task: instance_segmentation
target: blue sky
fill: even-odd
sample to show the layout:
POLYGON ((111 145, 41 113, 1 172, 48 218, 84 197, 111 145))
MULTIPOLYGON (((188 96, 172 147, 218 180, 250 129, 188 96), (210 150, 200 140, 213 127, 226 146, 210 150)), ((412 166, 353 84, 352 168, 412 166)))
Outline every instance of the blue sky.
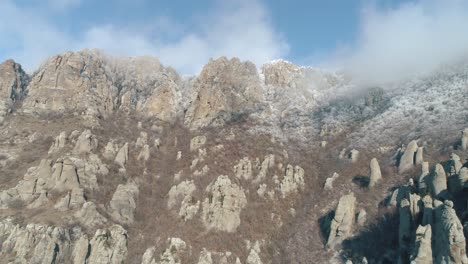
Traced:
MULTIPOLYGON (((169 65, 186 74, 196 74, 210 58, 224 55, 253 61, 258 65, 273 59, 283 58, 301 65, 326 66, 335 65, 338 57, 343 65, 350 61, 364 61, 368 65, 375 63, 366 52, 376 51, 373 57, 386 56, 387 48, 395 46, 410 54, 400 44, 400 37, 425 36, 429 39, 442 37, 436 34, 429 35, 432 26, 445 23, 448 28, 456 22, 465 28, 467 5, 461 0, 428 0, 424 1, 398 0, 329 0, 325 1, 313 0, 201 0, 197 1, 181 0, 116 0, 112 1, 78 0, 0 0, 0 60, 12 58, 23 64, 27 70, 32 71, 49 56, 68 50, 76 51, 85 48, 99 48, 113 55, 130 56, 150 55, 158 57, 164 64, 169 65), (443 21, 454 14, 460 16, 460 21, 443 21), (385 38, 386 43, 378 41, 385 38)), ((411 43, 418 40, 410 38, 411 43)), ((420 57, 429 55, 425 53, 420 57)))

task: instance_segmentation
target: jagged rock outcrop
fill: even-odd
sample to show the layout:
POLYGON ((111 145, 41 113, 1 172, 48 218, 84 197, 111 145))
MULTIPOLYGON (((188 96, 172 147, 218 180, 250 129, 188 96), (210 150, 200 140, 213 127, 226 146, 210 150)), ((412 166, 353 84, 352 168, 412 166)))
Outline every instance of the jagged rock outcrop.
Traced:
MULTIPOLYGON (((259 255, 261 251, 260 249, 260 245, 259 240, 252 244, 254 245, 250 245, 250 249, 249 254, 247 257, 246 264, 261 264, 263 263, 259 255)), ((251 244, 253 243, 248 243, 251 244)))
POLYGON ((273 63, 265 64, 262 68, 262 72, 265 78, 265 84, 274 86, 279 87, 289 87, 294 84, 294 80, 302 74, 302 70, 297 66, 289 62, 280 60, 273 63))
POLYGON ((106 72, 106 60, 102 55, 94 51, 85 50, 81 52, 67 52, 52 57, 45 62, 31 80, 29 87, 29 95, 24 101, 24 109, 27 111, 35 111, 42 110, 55 111, 57 110, 82 111, 90 113, 110 113, 114 108, 114 100, 117 96, 118 90, 113 84, 111 78, 106 72))
POLYGON ((434 252, 436 256, 436 263, 468 263, 468 260, 466 254, 466 242, 463 230, 463 226, 458 218, 453 206, 453 202, 447 199, 442 206, 441 204, 436 210, 435 237, 435 245, 434 252))
POLYGON ((86 201, 84 193, 84 190, 80 188, 75 188, 67 193, 67 195, 61 199, 55 204, 54 208, 60 211, 72 210, 77 209, 82 207, 82 206, 86 201))
POLYGON ((128 159, 128 151, 129 151, 128 147, 128 143, 125 143, 120 149, 115 157, 114 162, 123 168, 125 168, 125 164, 127 163, 128 159))
POLYGON ((327 241, 327 247, 333 248, 340 243, 350 235, 354 224, 355 218, 355 207, 356 199, 353 193, 342 196, 339 201, 333 218, 330 224, 330 232, 327 241))
POLYGON ((257 184, 261 182, 265 179, 267 175, 268 169, 273 167, 275 164, 275 156, 272 154, 268 154, 270 155, 266 155, 264 159, 261 163, 262 164, 257 165, 258 174, 257 175, 253 181, 253 183, 257 184))
POLYGON ((92 134, 90 130, 84 130, 78 138, 74 147, 73 152, 77 154, 87 154, 92 152, 97 149, 98 145, 98 141, 95 135, 92 134))
POLYGON ((231 182, 231 180, 226 176, 220 176, 206 188, 208 196, 202 203, 202 220, 206 228, 216 230, 230 232, 234 232, 241 223, 240 215, 241 211, 247 204, 247 200, 243 189, 236 184, 231 182))
POLYGON ((110 160, 114 159, 119 149, 117 144, 110 140, 104 148, 102 152, 105 159, 110 160))
POLYGON ((133 182, 129 182, 126 184, 119 184, 116 189, 109 204, 109 211, 111 216, 117 221, 126 224, 130 224, 134 222, 134 216, 136 208, 136 201, 138 197, 139 193, 139 189, 137 185, 133 182))
POLYGON ((71 229, 35 224, 30 224, 23 226, 14 223, 13 219, 5 219, 0 222, 0 237, 2 237, 2 245, 0 252, 4 261, 14 263, 106 263, 119 264, 125 261, 127 253, 127 233, 122 227, 115 225, 105 230, 97 230, 93 238, 90 242, 87 235, 83 233, 79 227, 71 229))
POLYGON ((90 250, 87 264, 88 263, 102 263, 117 264, 124 263, 127 257, 127 241, 128 237, 127 232, 124 228, 118 225, 114 225, 106 230, 102 229, 98 229, 93 237, 90 241, 88 246, 90 250))
POLYGON ((417 144, 418 140, 413 140, 408 144, 401 157, 399 161, 398 172, 400 174, 405 172, 413 167, 415 159, 415 154, 418 150, 419 148, 417 144))
POLYGON ((370 163, 370 169, 369 184, 369 188, 371 188, 375 186, 382 178, 380 167, 378 162, 376 158, 373 158, 370 163))
POLYGON ((178 213, 181 218, 185 220, 190 220, 195 216, 199 209, 200 201, 196 201, 196 200, 192 194, 196 191, 196 187, 193 181, 186 180, 171 188, 168 194, 169 198, 167 204, 169 209, 180 208, 178 213))
POLYGON ((32 209, 34 208, 38 208, 43 206, 49 203, 48 194, 46 190, 42 190, 38 198, 28 205, 28 208, 32 209))
POLYGON ((75 218, 83 225, 89 228, 93 228, 101 226, 102 226, 109 221, 97 211, 96 203, 89 201, 85 203, 84 203, 81 209, 74 214, 75 218))
POLYGON ((423 162, 421 165, 421 173, 418 179, 418 187, 420 191, 425 191, 427 187, 429 184, 429 163, 427 162, 423 162))
POLYGON ((10 112, 13 106, 13 102, 21 100, 25 96, 26 92, 26 88, 29 82, 29 78, 27 74, 22 69, 21 65, 12 60, 7 60, 0 65, 0 119, 3 120, 3 116, 10 112))
POLYGON ((432 243, 432 232, 431 225, 424 225, 426 226, 419 225, 416 231, 416 238, 414 250, 410 260, 412 264, 420 264, 433 263, 432 248, 431 241, 432 243))
POLYGON ((445 196, 446 195, 447 187, 447 178, 446 174, 442 165, 438 164, 436 164, 432 175, 431 184, 432 192, 435 197, 445 196))
POLYGON ((51 146, 48 153, 50 154, 58 151, 64 148, 67 142, 67 135, 65 131, 62 131, 55 139, 55 140, 51 146))
POLYGON ((304 169, 303 169, 299 166, 297 166, 293 167, 293 166, 289 164, 286 168, 285 175, 282 180, 280 184, 280 191, 284 199, 288 194, 293 193, 297 193, 298 191, 303 189, 305 185, 304 178, 304 169))
POLYGON ((137 139, 135 145, 138 148, 140 148, 144 146, 144 145, 148 143, 148 134, 146 132, 142 131, 137 139))
POLYGON ((145 252, 142 258, 142 264, 181 264, 181 260, 180 255, 187 249, 187 245, 182 239, 178 238, 169 238, 167 241, 167 246, 166 248, 159 257, 159 261, 156 261, 156 251, 155 247, 148 248, 145 252))
POLYGON ((258 104, 263 101, 263 91, 260 84, 260 79, 254 64, 250 62, 242 62, 236 58, 229 60, 224 57, 215 60, 211 60, 204 68, 197 79, 194 84, 194 89, 195 93, 193 99, 185 116, 185 124, 193 129, 204 127, 209 125, 218 126, 234 120, 238 118, 242 115, 254 111, 258 108, 258 104))

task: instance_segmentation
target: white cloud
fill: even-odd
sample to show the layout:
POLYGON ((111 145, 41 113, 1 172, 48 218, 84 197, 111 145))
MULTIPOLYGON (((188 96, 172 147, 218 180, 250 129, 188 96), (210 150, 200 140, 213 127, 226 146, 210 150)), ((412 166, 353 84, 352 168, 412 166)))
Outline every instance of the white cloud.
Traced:
POLYGON ((468 55, 468 2, 464 1, 429 0, 425 1, 420 0, 410 3, 402 4, 396 8, 383 10, 377 8, 369 7, 363 11, 362 24, 358 42, 355 48, 338 54, 335 58, 336 63, 363 81, 378 83, 396 81, 418 74, 425 74, 429 73, 441 65, 455 62, 457 60, 464 58, 468 55))
MULTIPOLYGON (((149 18, 153 21, 162 23, 160 32, 154 32, 158 25, 135 28, 121 28, 112 24, 102 25, 96 25, 91 28, 85 29, 79 34, 73 34, 60 31, 58 27, 48 19, 47 14, 37 15, 33 11, 18 7, 11 0, 0 1, 0 36, 10 36, 19 44, 14 46, 6 39, 0 41, 0 47, 5 47, 6 53, 24 65, 26 69, 31 70, 35 69, 41 61, 50 56, 68 50, 80 50, 84 48, 95 48, 102 49, 110 54, 131 56, 148 55, 159 57, 164 64, 172 66, 183 73, 191 74, 197 73, 210 58, 219 56, 238 57, 244 60, 250 60, 258 64, 277 58, 285 56, 288 51, 288 45, 286 41, 273 27, 265 7, 260 2, 244 0, 238 1, 220 1, 218 6, 208 14, 204 14, 192 25, 186 25, 183 30, 179 23, 166 18, 149 18), (29 18, 26 22, 14 25, 9 21, 15 21, 21 15, 29 18), (168 38, 158 38, 153 36, 167 36, 173 26, 175 32, 168 38)), ((67 3, 74 4, 79 0, 67 0, 67 3)), ((48 0, 54 2, 58 0, 48 0)))

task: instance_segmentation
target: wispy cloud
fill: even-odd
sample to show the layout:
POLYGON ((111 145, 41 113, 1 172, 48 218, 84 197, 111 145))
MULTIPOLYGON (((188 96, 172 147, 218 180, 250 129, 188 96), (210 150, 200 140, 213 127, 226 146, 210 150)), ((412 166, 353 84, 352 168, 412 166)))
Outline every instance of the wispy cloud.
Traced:
POLYGON ((427 74, 443 64, 452 63, 468 56, 468 1, 424 0, 399 5, 395 8, 387 9, 380 9, 370 5, 364 9, 362 15, 362 24, 358 42, 354 48, 338 52, 333 62, 363 81, 374 83, 378 83, 395 81, 410 77, 416 74, 427 74))
MULTIPOLYGON (((94 25, 79 32, 62 32, 54 22, 50 20, 47 12, 38 13, 16 5, 10 0, 0 1, 0 35, 5 36, 0 42, 0 46, 8 56, 12 57, 22 63, 29 70, 33 70, 46 58, 57 53, 70 50, 79 50, 85 48, 95 48, 102 49, 110 54, 130 56, 147 55, 159 57, 163 63, 174 67, 183 73, 191 74, 197 73, 210 58, 222 56, 234 56, 260 64, 272 59, 283 57, 288 53, 289 46, 286 40, 273 27, 266 8, 260 1, 219 1, 216 7, 206 14, 200 14, 201 19, 195 20, 197 24, 189 25, 182 25, 173 18, 152 18, 153 26, 122 28, 111 23, 103 25, 94 25), (28 17, 27 23, 10 23, 23 16, 28 17), (160 32, 149 30, 159 28, 164 30, 160 32), (173 27, 175 32, 170 32, 173 27)), ((81 0, 68 0, 64 2, 53 0, 49 0, 49 4, 62 3, 58 8, 68 8, 78 5, 81 0)))

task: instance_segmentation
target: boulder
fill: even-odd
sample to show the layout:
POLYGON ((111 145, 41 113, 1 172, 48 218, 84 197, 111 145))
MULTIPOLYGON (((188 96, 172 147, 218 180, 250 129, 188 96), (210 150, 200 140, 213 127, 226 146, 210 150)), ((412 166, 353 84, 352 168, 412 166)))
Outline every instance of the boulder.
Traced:
POLYGON ((361 209, 358 214, 357 221, 358 225, 360 226, 364 226, 367 219, 367 214, 365 210, 363 209, 361 209))
POLYGON ((373 158, 370 163, 370 169, 369 184, 369 188, 371 188, 375 186, 382 178, 380 167, 378 162, 376 158, 373 158))
POLYGON ((241 223, 240 215, 241 211, 247 204, 247 200, 243 189, 234 183, 226 176, 219 176, 216 180, 209 185, 206 189, 208 196, 202 203, 202 220, 206 228, 209 229, 230 232, 234 232, 241 223))
POLYGON ((330 224, 330 232, 327 241, 327 247, 332 248, 334 247, 350 236, 354 224, 355 218, 355 209, 356 199, 353 193, 342 196, 339 201, 333 218, 330 224))
POLYGON ((135 146, 138 148, 142 147, 147 144, 148 140, 148 134, 146 132, 142 131, 141 133, 140 131, 140 136, 138 137, 136 141, 135 146))

